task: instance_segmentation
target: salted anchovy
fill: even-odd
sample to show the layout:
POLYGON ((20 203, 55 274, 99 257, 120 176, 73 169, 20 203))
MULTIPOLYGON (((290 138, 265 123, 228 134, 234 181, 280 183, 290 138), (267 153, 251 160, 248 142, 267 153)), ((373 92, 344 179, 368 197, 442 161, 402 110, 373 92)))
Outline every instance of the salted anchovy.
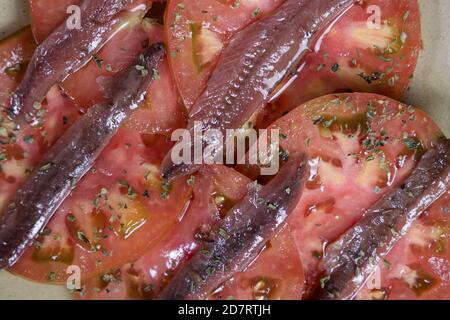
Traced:
POLYGON ((23 109, 27 121, 36 124, 35 104, 42 102, 49 89, 55 84, 84 65, 100 47, 104 43, 117 22, 113 17, 133 1, 131 0, 84 0, 80 9, 81 29, 69 27, 65 20, 43 43, 39 45, 30 62, 23 80, 11 98, 10 107, 11 116, 18 116, 23 109))
POLYGON ((164 56, 164 49, 162 44, 156 44, 145 50, 134 64, 117 77, 112 91, 114 94, 111 105, 97 105, 93 107, 64 134, 54 145, 39 166, 17 192, 14 200, 0 216, 0 269, 10 266, 16 262, 24 251, 32 242, 35 237, 45 226, 75 185, 91 167, 98 156, 125 119, 138 105, 142 101, 149 86, 153 79, 155 70, 164 56))
POLYGON ((256 258, 266 244, 284 224, 287 218, 297 204, 303 189, 303 183, 307 168, 306 156, 292 156, 274 179, 259 190, 255 190, 249 194, 229 211, 224 220, 220 223, 212 234, 210 241, 206 241, 202 249, 198 252, 184 265, 157 298, 163 300, 173 300, 206 298, 222 283, 232 277, 234 273, 242 271, 256 258))
POLYGON ((373 206, 365 212, 362 219, 329 247, 322 263, 322 268, 325 272, 321 282, 321 287, 316 298, 321 299, 353 299, 364 285, 377 266, 398 241, 402 237, 406 234, 413 222, 430 206, 446 192, 450 183, 450 140, 441 140, 434 148, 427 152, 419 162, 417 167, 401 187, 387 194, 373 206))
MULTIPOLYGON (((268 17, 252 24, 236 34, 229 44, 224 50, 204 92, 196 102, 189 116, 188 128, 193 136, 196 122, 202 124, 201 130, 205 131, 213 129, 220 130, 225 137, 225 129, 237 129, 242 127, 269 99, 271 95, 284 78, 292 72, 299 63, 301 58, 309 51, 325 28, 353 3, 353 0, 287 0, 268 17)), ((173 163, 170 151, 162 165, 163 177, 170 180, 177 176, 189 174, 197 170, 199 166, 173 163)), ((203 138, 203 147, 214 143, 203 138)), ((195 159, 192 163, 196 164, 202 159, 195 159)))

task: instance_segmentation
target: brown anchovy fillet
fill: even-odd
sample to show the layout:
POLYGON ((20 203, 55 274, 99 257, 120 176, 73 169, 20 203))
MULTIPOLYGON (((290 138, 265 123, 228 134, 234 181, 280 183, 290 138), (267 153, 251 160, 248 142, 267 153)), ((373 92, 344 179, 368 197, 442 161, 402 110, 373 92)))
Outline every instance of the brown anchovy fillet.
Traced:
POLYGON ((116 23, 114 16, 125 8, 133 0, 84 0, 81 7, 81 29, 69 29, 65 21, 38 47, 31 60, 23 80, 11 98, 10 109, 11 116, 18 116, 22 109, 25 113, 25 119, 29 122, 36 124, 35 110, 34 103, 41 103, 49 90, 53 85, 62 80, 67 76, 81 67, 92 58, 92 54, 97 51, 106 40, 116 23))
POLYGON ((409 230, 412 223, 431 205, 445 193, 450 183, 450 140, 442 140, 437 143, 437 146, 427 152, 418 163, 417 167, 401 187, 386 195, 373 206, 365 212, 362 219, 328 248, 321 267, 325 272, 318 294, 313 298, 324 299, 353 299, 364 285, 377 266, 398 241, 409 230))
POLYGON ((157 44, 148 48, 140 55, 135 64, 131 66, 117 77, 112 90, 114 94, 111 105, 97 105, 93 107, 64 134, 54 145, 39 166, 17 192, 14 200, 0 216, 0 269, 10 266, 16 262, 31 243, 35 237, 45 226, 63 201, 70 193, 72 189, 91 167, 98 156, 116 132, 123 121, 138 105, 144 98, 147 90, 153 79, 154 71, 162 60, 165 52, 162 44, 157 44))
MULTIPOLYGON (((189 116, 188 128, 193 138, 195 122, 201 122, 203 131, 214 129, 220 130, 225 137, 225 129, 239 129, 269 100, 271 95, 286 76, 290 74, 298 65, 302 57, 310 50, 326 27, 350 6, 355 0, 287 0, 268 17, 254 23, 236 34, 224 50, 204 92, 196 102, 189 116)), ((164 178, 170 180, 181 175, 187 175, 199 169, 197 163, 202 159, 195 159, 194 165, 173 163, 170 151, 162 164, 162 174, 164 178)), ((214 142, 204 138, 203 146, 211 146, 214 142)), ((187 148, 195 149, 188 143, 187 148)))
POLYGON ((295 207, 302 193, 304 178, 307 174, 307 157, 292 155, 290 159, 270 183, 258 190, 251 192, 242 200, 231 209, 225 218, 217 227, 211 236, 211 241, 206 242, 201 250, 194 255, 178 272, 157 298, 161 300, 200 299, 206 298, 221 284, 232 277, 234 273, 242 271, 257 257, 267 243, 285 223, 287 218, 295 207))

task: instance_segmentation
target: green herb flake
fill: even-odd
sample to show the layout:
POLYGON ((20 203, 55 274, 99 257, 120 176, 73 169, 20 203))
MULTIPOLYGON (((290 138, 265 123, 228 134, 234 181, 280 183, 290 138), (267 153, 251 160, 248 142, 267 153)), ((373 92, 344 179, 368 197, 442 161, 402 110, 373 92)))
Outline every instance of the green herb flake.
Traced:
POLYGON ((267 206, 270 210, 274 210, 274 211, 278 209, 278 206, 276 204, 272 203, 268 203, 267 206))
POLYGON ((153 79, 156 80, 160 80, 160 74, 158 70, 159 69, 154 68, 153 71, 153 79))
POLYGON ((252 13, 252 18, 256 18, 260 13, 261 10, 258 6, 252 13))
POLYGON ((194 185, 195 181, 195 176, 193 175, 191 175, 187 181, 187 184, 190 186, 194 185))
POLYGON ((421 145, 420 141, 415 140, 414 138, 408 137, 403 142, 408 149, 409 150, 413 150, 418 149, 421 145))
POLYGON ((50 282, 54 282, 56 279, 56 273, 52 271, 50 271, 47 276, 47 280, 50 282))
POLYGON ((326 283, 330 281, 331 277, 330 276, 326 276, 320 279, 320 286, 323 290, 325 287, 326 283))
POLYGON ((93 53, 92 57, 98 68, 100 69, 102 68, 103 60, 104 59, 102 59, 96 55, 94 54, 93 53))
POLYGON ((339 70, 339 66, 340 67, 338 63, 336 63, 332 65, 331 70, 331 71, 335 73, 339 70))
POLYGON ((388 261, 389 260, 383 259, 383 262, 386 268, 389 270, 392 268, 392 264, 388 261))
POLYGON ((47 163, 49 164, 46 164, 39 168, 39 172, 43 172, 44 173, 48 172, 52 165, 52 163, 47 163))

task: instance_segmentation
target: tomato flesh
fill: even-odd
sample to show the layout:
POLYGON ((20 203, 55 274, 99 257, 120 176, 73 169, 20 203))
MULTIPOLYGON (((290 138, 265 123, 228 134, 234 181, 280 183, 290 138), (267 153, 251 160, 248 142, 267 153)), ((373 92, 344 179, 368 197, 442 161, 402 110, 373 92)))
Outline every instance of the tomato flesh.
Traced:
POLYGON ((289 225, 303 264, 308 284, 307 290, 317 285, 317 267, 323 255, 323 251, 327 244, 336 240, 339 236, 360 219, 362 213, 384 194, 401 183, 413 170, 417 160, 442 134, 437 126, 428 116, 418 109, 404 105, 385 97, 372 94, 340 94, 327 96, 313 100, 299 107, 273 124, 270 128, 279 128, 283 138, 280 141, 281 146, 287 153, 304 152, 310 157, 312 172, 306 184, 302 197, 295 210, 289 218, 289 225))
POLYGON ((162 136, 154 139, 150 148, 143 143, 144 138, 137 130, 121 129, 101 155, 90 172, 86 175, 60 207, 47 227, 52 232, 38 240, 38 246, 31 247, 13 268, 15 272, 37 281, 48 282, 50 272, 53 276, 53 282, 65 282, 67 267, 72 264, 81 267, 82 279, 87 279, 106 270, 118 267, 127 262, 137 259, 149 246, 174 228, 190 196, 191 188, 184 178, 167 186, 159 177, 159 165, 163 157, 172 145, 162 136), (45 250, 46 237, 56 238, 58 234, 62 240, 60 246, 69 246, 68 250, 74 250, 73 259, 69 262, 58 255, 46 260, 42 259, 38 261, 32 258, 45 250))
POLYGON ((321 39, 311 53, 306 56, 299 70, 294 76, 291 83, 284 92, 271 103, 266 110, 263 127, 270 124, 288 111, 309 100, 328 94, 343 92, 368 92, 381 94, 399 101, 408 88, 409 82, 414 73, 422 45, 421 38, 420 14, 417 1, 401 0, 397 1, 381 0, 368 0, 362 5, 355 5, 341 17, 321 39), (375 5, 380 11, 380 21, 378 21, 377 11, 370 11, 375 5))
MULTIPOLYGON (((382 94, 397 99, 401 98, 415 69, 421 45, 420 32, 420 17, 417 1, 402 0, 398 1, 380 0, 368 0, 362 5, 355 5, 342 16, 327 32, 320 40, 313 52, 306 56, 294 78, 283 94, 277 96, 261 116, 261 126, 267 126, 284 114, 308 100, 327 94, 352 91, 371 92, 382 94), (372 23, 373 13, 367 9, 377 5, 381 12, 380 29, 372 24, 368 28, 368 21, 372 23)), ((206 0, 187 2, 177 0, 169 2, 166 15, 165 34, 170 53, 170 63, 174 77, 187 109, 191 108, 198 96, 203 92, 223 49, 234 34, 256 19, 263 17, 278 6, 283 1, 240 1, 238 8, 235 1, 206 0)))
POLYGON ((222 49, 234 34, 255 20, 259 19, 282 3, 282 0, 252 0, 230 1, 204 0, 192 1, 175 0, 168 3, 166 13, 165 36, 168 47, 170 64, 174 78, 187 109, 190 110, 196 99, 202 93, 220 55, 222 49))
POLYGON ((450 189, 446 194, 428 209, 412 226, 407 235, 400 240, 379 266, 377 270, 359 295, 358 299, 383 300, 448 300, 450 296, 450 281, 449 277, 450 265, 450 222, 448 213, 450 209, 450 189))

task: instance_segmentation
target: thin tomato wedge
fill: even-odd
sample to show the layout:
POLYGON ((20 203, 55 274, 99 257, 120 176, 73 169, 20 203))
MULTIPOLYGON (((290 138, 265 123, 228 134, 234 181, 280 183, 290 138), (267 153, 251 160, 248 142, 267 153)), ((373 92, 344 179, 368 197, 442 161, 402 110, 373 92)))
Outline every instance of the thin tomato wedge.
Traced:
POLYGON ((292 109, 309 100, 328 94, 343 92, 368 92, 381 94, 397 100, 401 99, 407 89, 416 67, 422 43, 421 38, 420 14, 417 1, 403 0, 396 1, 384 0, 366 0, 363 5, 355 5, 336 22, 320 40, 314 49, 304 60, 285 91, 267 107, 264 123, 269 124, 292 109))
POLYGON ((282 0, 242 0, 238 1, 226 0, 204 0, 192 1, 174 0, 169 1, 166 12, 165 32, 166 42, 168 46, 170 63, 173 75, 183 99, 185 106, 189 111, 197 98, 203 91, 223 48, 234 34, 255 20, 259 19, 282 3, 282 0))
POLYGON ((308 285, 307 291, 317 284, 317 266, 323 255, 323 251, 327 244, 333 241, 360 219, 362 213, 382 195, 400 184, 413 170, 417 160, 442 134, 432 119, 418 109, 375 94, 355 94, 330 95, 313 100, 299 107, 273 124, 270 128, 280 129, 281 135, 280 143, 285 155, 295 152, 305 152, 309 155, 312 172, 306 184, 304 192, 300 201, 289 219, 289 225, 304 267, 308 285))
POLYGON ((360 299, 383 300, 446 300, 450 299, 450 219, 449 215, 450 209, 450 188, 447 193, 427 210, 412 226, 407 235, 397 244, 383 261, 358 297, 360 299))

